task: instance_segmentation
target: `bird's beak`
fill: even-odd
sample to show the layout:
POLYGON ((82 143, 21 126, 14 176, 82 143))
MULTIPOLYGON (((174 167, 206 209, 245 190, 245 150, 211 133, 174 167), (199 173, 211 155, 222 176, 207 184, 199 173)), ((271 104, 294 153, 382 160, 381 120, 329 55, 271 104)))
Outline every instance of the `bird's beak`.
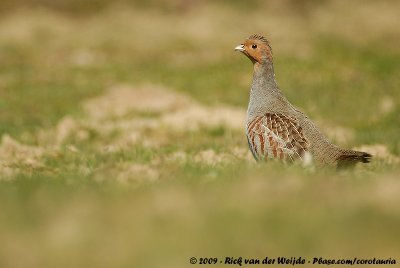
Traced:
POLYGON ((243 52, 245 49, 244 50, 244 45, 242 44, 237 46, 236 46, 234 50, 237 51, 243 52))

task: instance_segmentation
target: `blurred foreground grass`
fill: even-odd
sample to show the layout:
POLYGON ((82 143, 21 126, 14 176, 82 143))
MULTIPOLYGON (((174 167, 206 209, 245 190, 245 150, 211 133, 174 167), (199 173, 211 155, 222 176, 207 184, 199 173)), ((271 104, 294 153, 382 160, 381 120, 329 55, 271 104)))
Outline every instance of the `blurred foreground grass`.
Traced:
POLYGON ((55 6, 49 3, 29 8, 5 1, 0 24, 0 133, 2 137, 0 148, 0 267, 188 267, 190 256, 203 257, 245 256, 260 258, 272 256, 396 258, 400 261, 399 225, 400 221, 399 142, 400 124, 399 111, 400 63, 398 1, 306 2, 302 6, 293 1, 257 2, 256 8, 244 7, 242 3, 195 1, 186 7, 180 1, 132 5, 106 5, 95 12, 75 7, 76 3, 55 6), (289 99, 316 120, 330 138, 342 146, 364 148, 377 156, 373 164, 340 173, 329 170, 315 171, 275 164, 256 165, 249 155, 242 129, 252 72, 250 62, 232 48, 253 32, 265 33, 273 45, 277 80, 289 99))

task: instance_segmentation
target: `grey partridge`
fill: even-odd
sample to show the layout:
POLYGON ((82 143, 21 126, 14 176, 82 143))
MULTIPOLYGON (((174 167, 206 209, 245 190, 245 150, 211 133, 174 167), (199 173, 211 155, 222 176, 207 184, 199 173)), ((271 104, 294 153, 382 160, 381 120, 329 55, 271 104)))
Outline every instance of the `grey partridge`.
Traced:
POLYGON ((372 156, 368 153, 352 150, 342 149, 328 141, 328 140, 315 125, 305 114, 298 110, 287 100, 278 87, 275 78, 271 45, 266 38, 255 33, 245 40, 245 42, 234 49, 241 52, 249 58, 253 62, 254 71, 247 113, 246 132, 247 139, 251 152, 256 160, 278 159, 287 162, 301 161, 310 162, 310 160, 317 165, 326 165, 335 166, 339 168, 343 167, 352 166, 358 162, 369 163, 372 156))

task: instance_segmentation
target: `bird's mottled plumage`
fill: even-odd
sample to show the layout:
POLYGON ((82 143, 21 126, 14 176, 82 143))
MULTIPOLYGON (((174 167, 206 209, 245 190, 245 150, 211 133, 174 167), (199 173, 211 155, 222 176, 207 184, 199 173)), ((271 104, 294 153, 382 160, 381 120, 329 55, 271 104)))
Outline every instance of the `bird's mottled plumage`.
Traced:
POLYGON ((303 160, 310 155, 316 164, 329 165, 335 165, 339 167, 350 166, 358 162, 366 163, 370 161, 371 155, 367 153, 342 149, 331 143, 327 139, 307 116, 295 108, 283 95, 277 85, 275 79, 271 46, 266 38, 258 34, 254 34, 245 40, 243 44, 239 45, 235 49, 246 55, 254 63, 254 72, 247 115, 246 130, 246 134, 250 149, 254 156, 257 160, 276 159, 291 162, 298 160, 303 160))
POLYGON ((246 130, 249 142, 250 149, 255 157, 256 159, 269 158, 278 158, 281 160, 294 161, 303 158, 309 147, 309 141, 304 137, 302 129, 295 118, 286 116, 286 115, 278 113, 265 113, 267 114, 257 116, 247 123, 246 130))

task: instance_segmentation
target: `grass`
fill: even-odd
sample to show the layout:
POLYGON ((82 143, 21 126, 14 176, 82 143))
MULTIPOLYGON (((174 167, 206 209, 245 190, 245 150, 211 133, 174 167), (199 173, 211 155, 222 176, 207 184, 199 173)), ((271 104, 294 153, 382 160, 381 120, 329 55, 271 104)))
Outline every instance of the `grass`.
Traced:
POLYGON ((206 2, 182 9, 170 3, 122 6, 103 4, 101 11, 90 12, 84 7, 75 15, 76 4, 53 6, 45 3, 39 8, 25 10, 17 5, 5 13, 0 20, 0 182, 0 267, 188 267, 190 257, 245 257, 288 256, 343 258, 395 258, 399 261, 399 161, 399 86, 400 54, 398 42, 397 2, 353 2, 346 5, 331 0, 315 6, 310 0, 300 13, 293 2, 257 2, 258 10, 245 8, 242 3, 206 2), (233 52, 233 47, 254 31, 266 32, 273 46, 277 81, 289 100, 316 120, 328 136, 344 147, 365 147, 376 155, 374 162, 351 171, 311 170, 276 163, 256 164, 251 160, 242 129, 252 72, 250 61, 233 52), (251 17, 246 24, 237 18, 251 17), (339 23, 331 16, 344 18, 339 23))

